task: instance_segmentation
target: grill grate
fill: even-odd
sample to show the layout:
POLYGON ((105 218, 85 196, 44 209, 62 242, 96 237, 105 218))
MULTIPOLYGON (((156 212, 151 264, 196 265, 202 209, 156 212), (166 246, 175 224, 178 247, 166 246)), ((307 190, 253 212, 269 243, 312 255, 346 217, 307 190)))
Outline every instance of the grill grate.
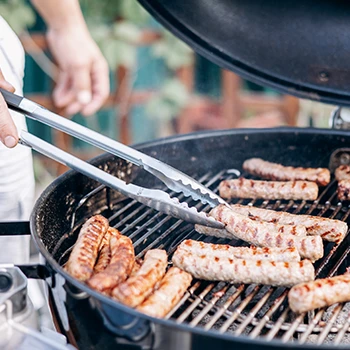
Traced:
MULTIPOLYGON (((288 289, 256 285, 233 285, 221 282, 194 281, 189 289, 178 304, 167 317, 178 323, 186 323, 193 327, 201 327, 206 330, 214 329, 221 333, 228 332, 236 336, 243 334, 251 338, 262 337, 267 340, 278 338, 284 343, 292 340, 302 343, 327 343, 338 344, 350 341, 350 303, 339 304, 331 307, 298 315, 293 314, 288 306, 287 297, 288 289)), ((142 257, 147 250, 153 248, 166 249, 171 256, 180 242, 188 238, 217 243, 229 243, 233 245, 247 245, 241 241, 204 236, 194 231, 192 225, 159 213, 132 200, 123 198, 114 203, 110 202, 109 190, 101 186, 84 197, 76 208, 76 212, 82 208, 89 199, 101 191, 106 191, 106 205, 101 214, 109 217, 110 223, 133 240, 137 257, 142 257)), ((296 214, 309 214, 347 221, 350 213, 350 208, 338 203, 336 195, 336 184, 334 180, 323 191, 315 202, 299 201, 235 200, 233 203, 248 204, 264 208, 285 211, 296 214)), ((322 278, 343 273, 348 264, 347 259, 350 248, 347 236, 341 244, 325 243, 325 256, 315 264, 316 276, 322 278)), ((236 177, 236 170, 226 170, 214 174, 209 172, 197 180, 216 191, 221 180, 236 177)), ((61 244, 79 229, 83 222, 75 222, 76 215, 73 215, 72 232, 64 235, 54 250, 54 257, 63 265, 69 254, 71 247, 62 253, 61 244)), ((200 210, 207 211, 211 208, 200 203, 190 203, 200 210)), ((179 199, 185 200, 180 194, 179 199)), ((242 175, 249 178, 247 174, 242 175)))

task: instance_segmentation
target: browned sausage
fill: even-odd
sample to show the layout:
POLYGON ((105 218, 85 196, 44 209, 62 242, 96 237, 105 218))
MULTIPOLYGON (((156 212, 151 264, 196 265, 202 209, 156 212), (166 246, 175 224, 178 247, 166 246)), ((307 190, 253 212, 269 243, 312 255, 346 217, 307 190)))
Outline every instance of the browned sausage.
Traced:
POLYGON ((317 235, 321 236, 323 240, 339 243, 343 240, 347 232, 348 228, 347 223, 337 220, 309 215, 291 214, 287 212, 283 212, 259 208, 251 206, 247 206, 236 204, 231 205, 232 210, 239 214, 243 215, 255 220, 260 220, 268 222, 290 225, 303 225, 306 229, 308 235, 317 235))
POLYGON ((337 181, 348 180, 350 180, 350 165, 340 165, 335 171, 335 177, 337 181))
POLYGON ((312 282, 304 283, 296 285, 290 290, 288 295, 289 305, 292 310, 297 313, 300 313, 327 306, 337 303, 350 301, 350 276, 347 274, 323 279, 318 279, 312 282))
POLYGON ((172 259, 173 264, 189 273, 194 277, 198 279, 202 279, 212 281, 224 281, 232 283, 256 284, 260 284, 276 286, 292 286, 296 284, 309 281, 314 279, 314 268, 312 264, 309 260, 305 260, 298 262, 282 262, 254 260, 238 259, 225 257, 221 257, 213 255, 198 255, 176 249, 172 259))
POLYGON ((102 271, 107 267, 110 262, 111 257, 110 242, 111 235, 116 236, 120 235, 120 232, 116 229, 110 226, 107 232, 103 238, 99 251, 98 258, 94 268, 94 274, 95 274, 102 271))
POLYGON ((91 277, 98 253, 98 250, 102 240, 108 229, 109 224, 107 219, 100 215, 96 215, 87 220, 81 229, 76 243, 71 253, 65 268, 71 275, 81 281, 85 281, 91 277))
POLYGON ((186 251, 198 255, 210 255, 222 257, 255 260, 284 261, 300 261, 300 256, 296 248, 268 248, 266 247, 262 248, 251 246, 253 247, 236 247, 224 244, 215 244, 202 242, 189 239, 182 242, 177 248, 178 251, 186 251))
POLYGON ((315 261, 323 257, 323 244, 321 236, 303 236, 299 237, 288 234, 289 235, 282 234, 278 232, 273 232, 270 227, 271 223, 257 222, 235 212, 225 205, 219 205, 210 212, 210 216, 225 224, 225 229, 241 239, 256 246, 269 247, 289 248, 296 247, 301 257, 314 261, 315 261))
POLYGON ((285 182, 279 181, 269 181, 253 180, 242 178, 237 179, 223 180, 219 185, 219 193, 222 198, 240 198, 267 199, 310 200, 316 200, 318 196, 318 187, 316 183, 307 181, 289 181, 285 182))
POLYGON ((155 249, 147 251, 143 263, 141 267, 134 276, 130 278, 112 290, 112 296, 113 298, 122 303, 131 307, 135 307, 142 303, 152 292, 157 282, 161 280, 165 273, 167 265, 167 255, 165 250, 155 249))
POLYGON ((89 286, 100 292, 105 292, 115 287, 122 282, 124 282, 130 274, 132 270, 134 264, 135 258, 134 250, 132 242, 130 238, 122 235, 117 236, 112 236, 110 240, 110 244, 111 258, 110 262, 106 269, 96 274, 87 282, 89 286))
POLYGON ((315 182, 321 186, 326 186, 330 181, 330 171, 325 168, 308 168, 285 166, 276 163, 265 161, 259 158, 253 158, 246 160, 243 164, 243 169, 251 174, 258 176, 262 178, 273 180, 283 181, 304 180, 315 182))
POLYGON ((188 273, 176 267, 171 267, 167 272, 164 277, 161 281, 157 290, 146 299, 142 304, 137 307, 137 310, 154 317, 159 317, 157 318, 165 317, 180 300, 190 285, 192 280, 192 276, 188 273))

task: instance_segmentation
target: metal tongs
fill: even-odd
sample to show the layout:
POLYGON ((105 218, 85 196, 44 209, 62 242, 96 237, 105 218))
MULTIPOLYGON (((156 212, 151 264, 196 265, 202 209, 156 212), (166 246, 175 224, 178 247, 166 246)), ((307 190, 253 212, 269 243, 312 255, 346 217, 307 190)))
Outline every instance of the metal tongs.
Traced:
MULTIPOLYGON (((220 204, 227 204, 224 200, 200 183, 185 174, 162 162, 125 145, 102 135, 92 130, 54 113, 34 102, 23 97, 9 92, 0 88, 2 94, 10 109, 21 113, 33 119, 80 139, 121 158, 141 167, 161 180, 171 190, 180 193, 195 200, 214 207, 220 204)), ((188 222, 200 224, 215 228, 224 228, 223 224, 208 216, 204 212, 200 213, 195 207, 189 207, 186 202, 181 202, 175 197, 170 197, 168 193, 157 189, 149 189, 127 183, 117 177, 113 176, 82 160, 25 131, 20 132, 20 143, 30 147, 42 154, 51 158, 75 170, 116 190, 126 196, 132 198, 145 205, 169 215, 188 222)))

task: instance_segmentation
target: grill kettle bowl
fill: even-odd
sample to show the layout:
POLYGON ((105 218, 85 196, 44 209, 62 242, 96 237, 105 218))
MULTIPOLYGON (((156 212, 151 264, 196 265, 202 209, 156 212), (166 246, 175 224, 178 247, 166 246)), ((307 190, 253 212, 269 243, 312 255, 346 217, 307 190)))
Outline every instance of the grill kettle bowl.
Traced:
MULTIPOLYGON (((64 252, 75 242, 77 231, 73 230, 75 235, 70 236, 71 228, 77 229, 87 217, 100 212, 111 218, 111 223, 116 224, 126 219, 126 213, 113 218, 114 212, 113 203, 121 202, 122 198, 115 191, 100 189, 98 183, 73 171, 69 171, 57 179, 42 193, 35 206, 31 219, 31 232, 49 267, 55 271, 55 301, 60 314, 60 325, 70 340, 74 338, 80 347, 86 349, 113 348, 116 337, 126 338, 141 349, 181 349, 208 349, 216 346, 221 348, 258 349, 284 348, 313 349, 316 345, 288 341, 283 344, 280 339, 267 340, 262 337, 252 338, 242 335, 236 336, 229 330, 220 334, 216 329, 205 330, 202 326, 194 327, 182 322, 176 323, 171 319, 157 320, 139 313, 120 304, 92 290, 67 274, 61 266, 69 256, 64 252), (95 189, 94 195, 89 198, 84 196, 95 189)), ((172 137, 142 144, 135 147, 146 153, 163 160, 198 179, 208 172, 217 173, 224 169, 240 169, 244 160, 253 156, 280 163, 310 167, 327 167, 332 152, 350 143, 350 136, 347 132, 315 129, 281 128, 264 130, 233 130, 208 132, 172 137)), ((106 171, 145 186, 158 186, 153 177, 117 158, 104 154, 91 162, 106 171)), ((184 237, 180 235, 188 229, 188 225, 173 232, 167 236, 166 231, 169 225, 163 224, 161 216, 154 215, 153 220, 160 227, 136 245, 136 254, 140 254, 150 245, 158 246, 162 244, 170 253, 184 237)), ((334 345, 327 344, 316 347, 324 349, 334 349, 334 345)), ((348 344, 340 344, 336 348, 347 348, 348 344)))

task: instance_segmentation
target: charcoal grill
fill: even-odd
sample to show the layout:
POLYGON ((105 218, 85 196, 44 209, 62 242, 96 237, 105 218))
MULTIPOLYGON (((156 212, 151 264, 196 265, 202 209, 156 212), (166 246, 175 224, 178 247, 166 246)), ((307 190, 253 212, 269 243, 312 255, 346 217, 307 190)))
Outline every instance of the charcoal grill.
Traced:
MULTIPOLYGON (((231 348, 235 345, 242 349, 293 347, 302 348, 347 348, 350 334, 350 304, 341 304, 297 316, 290 311, 286 297, 288 289, 254 285, 235 285, 194 281, 182 299, 164 320, 154 319, 118 303, 92 290, 66 273, 62 268, 68 257, 82 224, 89 216, 99 213, 109 218, 111 224, 133 240, 137 257, 142 257, 147 250, 153 248, 166 249, 170 256, 181 241, 188 238, 226 244, 227 240, 203 236, 194 231, 193 225, 157 212, 117 193, 80 174, 70 171, 53 182, 42 194, 35 207, 31 221, 31 231, 47 263, 47 269, 52 272, 47 280, 53 292, 51 300, 59 328, 73 344, 85 349, 113 348, 116 342, 145 349, 208 349, 212 347, 231 348)), ((141 145, 137 148, 178 168, 216 191, 220 180, 238 177, 243 161, 249 157, 261 157, 268 160, 294 165, 333 167, 348 160, 346 146, 350 141, 350 135, 343 131, 283 128, 267 130, 232 130, 173 137, 141 145)), ((349 222, 350 206, 339 203, 336 196, 336 184, 334 179, 320 194, 316 201, 290 201, 238 200, 239 203, 303 214, 308 214, 338 219, 349 222)), ((102 155, 92 162, 106 171, 144 186, 164 188, 154 178, 141 169, 110 155, 102 155)), ((340 244, 326 243, 324 257, 314 265, 319 278, 343 273, 348 265, 349 241, 348 237, 340 244)), ((200 210, 209 210, 203 204, 193 203, 200 210)), ((231 240, 231 245, 244 245, 242 241, 231 240)))

